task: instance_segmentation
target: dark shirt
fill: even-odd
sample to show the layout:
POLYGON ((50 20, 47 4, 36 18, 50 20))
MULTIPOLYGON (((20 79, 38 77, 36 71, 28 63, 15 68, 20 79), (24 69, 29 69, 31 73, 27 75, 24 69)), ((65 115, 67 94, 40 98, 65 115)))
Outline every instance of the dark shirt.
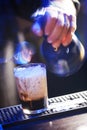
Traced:
POLYGON ((16 1, 14 0, 10 2, 12 3, 11 4, 13 8, 15 13, 20 16, 25 18, 29 18, 32 13, 35 12, 38 7, 40 7, 41 3, 40 0, 35 0, 35 4, 33 1, 34 0, 22 0, 19 2, 17 2, 17 0, 16 1), (39 2, 38 3, 38 1, 39 1, 39 2))
POLYGON ((36 8, 39 8, 43 6, 43 7, 48 5, 49 4, 49 0, 18 0, 20 1, 16 0, 9 0, 12 8, 13 8, 13 10, 15 14, 20 16, 21 17, 25 18, 26 19, 30 19, 31 15, 38 9, 36 8))

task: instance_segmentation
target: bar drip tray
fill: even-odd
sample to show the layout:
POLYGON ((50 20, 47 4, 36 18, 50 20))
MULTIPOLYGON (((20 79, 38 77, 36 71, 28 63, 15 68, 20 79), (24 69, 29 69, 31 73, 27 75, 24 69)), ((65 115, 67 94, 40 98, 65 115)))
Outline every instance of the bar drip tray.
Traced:
POLYGON ((80 92, 74 93, 61 96, 50 98, 48 100, 48 109, 44 112, 40 114, 36 115, 28 115, 24 114, 23 109, 21 104, 13 106, 2 108, 0 110, 0 125, 1 123, 4 127, 8 126, 17 125, 21 123, 30 122, 37 120, 46 119, 52 119, 53 117, 57 117, 57 118, 66 116, 70 115, 77 114, 85 112, 87 112, 87 91, 82 91, 80 92))

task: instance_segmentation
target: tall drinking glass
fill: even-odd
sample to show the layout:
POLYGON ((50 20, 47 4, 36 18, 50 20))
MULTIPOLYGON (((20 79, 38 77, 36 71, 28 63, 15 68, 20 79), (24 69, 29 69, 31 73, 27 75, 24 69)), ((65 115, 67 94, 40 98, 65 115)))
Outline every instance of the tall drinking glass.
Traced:
POLYGON ((40 113, 46 110, 47 108, 47 102, 48 96, 47 85, 46 68, 45 64, 41 63, 30 63, 26 65, 22 65, 14 68, 14 74, 17 87, 19 96, 20 99, 24 109, 25 110, 27 109, 28 110, 23 112, 26 112, 30 114, 35 114, 40 113))

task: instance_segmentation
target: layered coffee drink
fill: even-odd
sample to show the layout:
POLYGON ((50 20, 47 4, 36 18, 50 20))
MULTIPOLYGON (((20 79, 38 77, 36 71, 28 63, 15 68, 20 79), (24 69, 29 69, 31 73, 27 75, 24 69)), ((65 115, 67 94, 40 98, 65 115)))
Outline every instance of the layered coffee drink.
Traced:
POLYGON ((41 112, 47 108, 47 97, 48 99, 47 85, 46 68, 44 64, 40 63, 30 63, 30 64, 22 66, 21 66, 14 68, 14 73, 16 81, 18 91, 20 100, 21 100, 23 107, 23 108, 27 108, 32 113, 36 113, 34 114, 41 112))

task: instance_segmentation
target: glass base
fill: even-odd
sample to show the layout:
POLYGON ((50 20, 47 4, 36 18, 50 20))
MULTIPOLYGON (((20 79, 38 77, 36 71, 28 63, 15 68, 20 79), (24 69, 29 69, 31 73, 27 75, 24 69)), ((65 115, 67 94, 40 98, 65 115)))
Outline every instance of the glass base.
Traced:
POLYGON ((39 114, 47 110, 47 108, 42 108, 44 109, 34 110, 33 111, 28 109, 23 109, 24 114, 28 114, 32 115, 33 114, 39 114))

